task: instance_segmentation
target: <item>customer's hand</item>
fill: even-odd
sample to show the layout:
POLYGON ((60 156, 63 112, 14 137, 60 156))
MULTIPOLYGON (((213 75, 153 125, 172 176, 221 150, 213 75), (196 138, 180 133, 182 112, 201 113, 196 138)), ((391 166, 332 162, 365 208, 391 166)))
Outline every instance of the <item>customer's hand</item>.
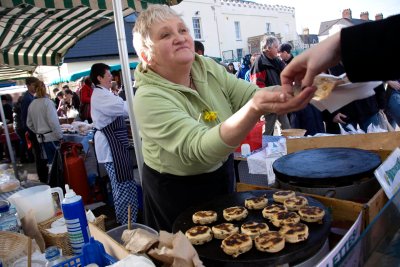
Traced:
POLYGON ((400 90, 400 82, 398 81, 387 81, 387 84, 392 88, 396 90, 400 90))
POLYGON ((347 117, 346 115, 339 112, 339 113, 334 116, 333 121, 333 122, 338 123, 346 124, 347 122, 344 120, 348 118, 347 117))
POLYGON ((311 87, 315 76, 325 71, 329 68, 336 65, 340 62, 341 55, 340 40, 340 32, 339 32, 320 43, 310 48, 294 58, 284 69, 281 74, 282 92, 293 93, 292 87, 295 84, 301 85, 301 88, 311 87))

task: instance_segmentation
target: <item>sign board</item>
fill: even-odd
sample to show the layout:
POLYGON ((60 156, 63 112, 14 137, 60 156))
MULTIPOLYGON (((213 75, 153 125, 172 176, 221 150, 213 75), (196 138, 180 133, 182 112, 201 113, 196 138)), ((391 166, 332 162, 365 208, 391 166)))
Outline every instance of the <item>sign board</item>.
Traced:
POLYGON ((393 197, 398 190, 400 186, 400 149, 396 148, 386 159, 375 171, 374 173, 385 193, 389 199, 393 197))

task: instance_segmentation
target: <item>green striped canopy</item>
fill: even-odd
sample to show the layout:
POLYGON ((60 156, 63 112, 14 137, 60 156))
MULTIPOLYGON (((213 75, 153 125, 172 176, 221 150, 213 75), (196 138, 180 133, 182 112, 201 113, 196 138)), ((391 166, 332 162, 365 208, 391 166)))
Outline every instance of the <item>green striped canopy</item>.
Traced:
POLYGON ((13 67, 6 65, 1 65, 0 63, 0 81, 23 79, 32 75, 36 67, 34 66, 17 66, 13 67))
MULTIPOLYGON (((114 21, 112 0, 0 0, 0 64, 12 66, 27 65, 34 66, 41 65, 56 66, 60 64, 64 55, 79 40, 92 32, 109 24, 114 21)), ((122 1, 123 13, 124 16, 141 11, 151 4, 164 4, 173 5, 178 3, 182 0, 115 0, 122 1)))

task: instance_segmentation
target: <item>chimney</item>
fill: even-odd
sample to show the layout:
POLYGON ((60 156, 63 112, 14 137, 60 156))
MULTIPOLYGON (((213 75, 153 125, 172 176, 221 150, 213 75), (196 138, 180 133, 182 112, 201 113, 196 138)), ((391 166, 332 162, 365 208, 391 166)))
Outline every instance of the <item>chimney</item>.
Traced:
POLYGON ((344 9, 342 12, 342 18, 352 19, 351 10, 349 9, 344 9))
POLYGON ((378 20, 382 20, 383 18, 383 14, 381 13, 379 13, 375 15, 375 20, 377 21, 378 20))
POLYGON ((309 28, 304 28, 303 31, 303 35, 309 35, 309 28))
POLYGON ((360 19, 364 20, 369 21, 369 15, 368 11, 366 12, 361 12, 360 17, 360 19))

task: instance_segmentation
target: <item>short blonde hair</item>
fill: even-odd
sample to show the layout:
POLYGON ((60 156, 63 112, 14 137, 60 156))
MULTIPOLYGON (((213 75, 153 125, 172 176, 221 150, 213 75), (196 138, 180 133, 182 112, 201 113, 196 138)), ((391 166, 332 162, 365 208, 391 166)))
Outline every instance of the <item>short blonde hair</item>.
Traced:
POLYGON ((37 98, 41 98, 46 97, 46 89, 45 85, 41 80, 37 80, 37 81, 33 83, 35 89, 36 95, 37 98))
POLYGON ((152 46, 153 46, 153 42, 150 37, 151 28, 155 23, 159 23, 167 20, 173 18, 181 18, 181 16, 172 9, 165 5, 155 4, 149 6, 145 11, 141 12, 135 23, 133 30, 133 44, 137 54, 140 59, 142 63, 143 69, 147 69, 147 63, 143 60, 142 53, 143 51, 146 55, 148 60, 150 60, 153 53, 152 46))

